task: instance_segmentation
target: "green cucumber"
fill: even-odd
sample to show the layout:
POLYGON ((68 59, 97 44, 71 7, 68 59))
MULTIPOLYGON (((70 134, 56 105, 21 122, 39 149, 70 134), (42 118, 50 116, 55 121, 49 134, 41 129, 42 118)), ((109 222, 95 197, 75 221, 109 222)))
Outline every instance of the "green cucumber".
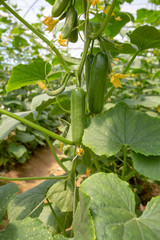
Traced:
POLYGON ((67 6, 70 0, 56 0, 53 5, 52 8, 52 17, 59 17, 63 12, 67 6))
POLYGON ((104 103, 104 97, 106 90, 106 80, 108 72, 108 55, 104 52, 98 52, 94 57, 91 68, 89 83, 88 92, 88 103, 90 112, 94 113, 95 114, 102 112, 104 103))
POLYGON ((81 143, 84 130, 85 118, 85 94, 83 89, 81 88, 77 88, 73 90, 71 94, 71 121, 72 139, 73 143, 77 146, 79 146, 81 143))
POLYGON ((64 39, 68 38, 68 37, 72 31, 74 27, 75 21, 77 16, 77 12, 75 8, 72 6, 70 6, 67 11, 66 16, 66 20, 61 33, 62 39, 64 39))
POLYGON ((71 32, 68 37, 68 40, 73 43, 77 42, 78 40, 78 16, 76 11, 76 13, 75 20, 73 28, 75 30, 71 31, 71 32))
POLYGON ((88 91, 90 77, 90 72, 94 56, 93 54, 88 54, 86 58, 85 65, 85 73, 86 87, 87 93, 88 91))

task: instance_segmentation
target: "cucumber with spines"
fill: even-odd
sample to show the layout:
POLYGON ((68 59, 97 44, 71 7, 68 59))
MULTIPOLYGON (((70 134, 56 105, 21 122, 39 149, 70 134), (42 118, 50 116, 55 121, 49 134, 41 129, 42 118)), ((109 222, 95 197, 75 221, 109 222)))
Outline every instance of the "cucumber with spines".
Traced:
POLYGON ((67 6, 70 0, 56 0, 53 5, 52 8, 52 17, 59 17, 63 12, 67 6))
POLYGON ((66 14, 66 18, 65 23, 64 25, 61 33, 62 39, 64 39, 68 38, 68 37, 71 33, 74 27, 75 21, 77 16, 77 12, 75 8, 72 6, 70 6, 67 10, 66 14))
POLYGON ((84 130, 85 118, 85 94, 83 89, 81 88, 77 88, 73 90, 71 94, 71 121, 72 139, 73 143, 77 146, 79 146, 81 143, 84 130))
POLYGON ((104 103, 104 97, 106 90, 106 82, 108 71, 108 55, 104 52, 98 52, 94 57, 91 68, 89 83, 88 92, 88 103, 90 112, 94 114, 97 114, 102 112, 104 103))
POLYGON ((69 41, 73 43, 77 42, 78 40, 78 15, 76 12, 75 20, 74 24, 73 29, 68 37, 69 41))

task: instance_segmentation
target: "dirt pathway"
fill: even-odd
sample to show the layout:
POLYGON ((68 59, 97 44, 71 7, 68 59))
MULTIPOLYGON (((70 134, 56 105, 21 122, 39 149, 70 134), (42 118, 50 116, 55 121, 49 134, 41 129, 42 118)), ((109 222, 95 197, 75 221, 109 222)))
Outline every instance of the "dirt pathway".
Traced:
MULTIPOLYGON (((37 177, 48 176, 52 174, 58 176, 56 175, 61 175, 65 172, 62 169, 55 160, 51 151, 49 148, 48 148, 36 150, 33 155, 25 164, 17 166, 15 169, 8 172, 1 176, 13 178, 28 177, 37 177)), ((23 192, 39 184, 45 180, 31 180, 29 181, 11 181, 16 183, 19 187, 20 188, 20 192, 23 192)), ((56 150, 57 154, 59 154, 58 150, 56 150)))

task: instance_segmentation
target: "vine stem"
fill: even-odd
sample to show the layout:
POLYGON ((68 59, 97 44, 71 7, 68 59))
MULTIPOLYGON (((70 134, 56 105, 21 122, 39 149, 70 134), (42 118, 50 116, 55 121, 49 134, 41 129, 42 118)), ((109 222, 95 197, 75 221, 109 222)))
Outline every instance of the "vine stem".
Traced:
POLYGON ((66 62, 63 57, 59 51, 54 45, 52 42, 51 42, 44 36, 31 25, 26 21, 16 12, 2 0, 0 0, 0 3, 8 10, 21 22, 29 29, 35 34, 52 49, 59 59, 63 67, 66 72, 70 73, 70 70, 66 62))
POLYGON ((22 181, 35 180, 39 180, 54 179, 59 179, 62 180, 60 179, 65 179, 69 176, 55 176, 51 177, 53 176, 47 177, 30 177, 16 178, 11 178, 0 176, 0 180, 11 181, 22 181))
POLYGON ((52 206, 48 198, 46 198, 46 200, 50 208, 52 213, 56 220, 59 227, 61 231, 64 235, 65 236, 67 236, 60 221, 57 216, 57 215, 52 206))
POLYGON ((58 140, 66 144, 70 145, 74 145, 75 144, 71 141, 55 133, 50 131, 51 130, 45 129, 45 128, 38 125, 26 119, 16 115, 16 114, 9 112, 1 108, 0 109, 0 113, 4 114, 21 122, 22 123, 23 123, 41 132, 46 135, 58 140))
POLYGON ((84 47, 84 49, 81 60, 79 67, 78 72, 79 86, 81 86, 81 76, 83 69, 85 61, 87 54, 91 39, 88 37, 87 36, 86 41, 84 47))
POLYGON ((128 175, 124 177, 124 180, 128 182, 136 173, 138 171, 134 170, 133 171, 128 174, 128 175))
POLYGON ((92 156, 93 160, 94 165, 95 164, 97 171, 98 172, 102 172, 101 168, 100 167, 98 162, 93 153, 90 152, 92 156))
MULTIPOLYGON (((135 53, 131 58, 127 65, 122 72, 122 74, 125 74, 128 70, 131 65, 137 56, 139 54, 140 50, 136 51, 135 53)), ((115 88, 113 85, 109 90, 105 97, 105 100, 107 100, 111 95, 115 88)))
POLYGON ((47 136, 45 134, 44 136, 45 138, 47 143, 48 143, 49 146, 52 152, 53 156, 54 156, 56 161, 67 174, 70 172, 68 170, 64 165, 59 159, 57 155, 51 142, 47 136))
POLYGON ((113 1, 110 8, 108 13, 105 18, 101 26, 97 32, 96 33, 92 33, 89 35, 90 39, 93 39, 91 40, 98 38, 104 30, 107 25, 109 21, 113 11, 116 5, 117 1, 118 0, 113 0, 113 1))
POLYGON ((125 74, 128 70, 131 65, 137 56, 139 54, 140 50, 136 51, 135 53, 130 60, 127 65, 122 72, 122 74, 125 74))
POLYGON ((124 150, 123 161, 123 167, 121 179, 124 180, 126 171, 127 163, 127 146, 124 146, 124 150))

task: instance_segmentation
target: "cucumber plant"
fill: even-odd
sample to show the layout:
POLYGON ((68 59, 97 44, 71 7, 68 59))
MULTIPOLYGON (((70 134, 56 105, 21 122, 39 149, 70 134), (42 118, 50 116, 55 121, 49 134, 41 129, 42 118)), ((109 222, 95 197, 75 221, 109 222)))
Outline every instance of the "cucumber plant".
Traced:
MULTIPOLYGON (((134 21, 133 15, 120 11, 122 1, 101 2, 92 0, 84 0, 52 1, 52 17, 46 17, 45 22, 49 31, 63 19, 63 26, 59 34, 59 38, 55 37, 54 41, 50 41, 39 31, 27 22, 3 0, 0 0, 1 5, 10 12, 30 30, 45 43, 56 56, 50 60, 35 59, 30 64, 20 64, 14 67, 6 88, 7 93, 25 86, 36 84, 43 90, 42 94, 37 94, 31 104, 31 109, 29 113, 17 114, 0 107, 0 113, 14 119, 14 124, 7 129, 8 133, 21 123, 22 123, 40 132, 44 137, 58 163, 64 171, 63 176, 52 176, 11 179, 17 181, 44 179, 47 180, 29 191, 17 195, 18 189, 17 185, 12 183, 0 187, 0 207, 1 211, 0 222, 4 221, 6 210, 10 222, 4 231, 0 231, 0 239, 33 239, 37 240, 60 239, 85 239, 89 240, 100 239, 109 239, 121 240, 123 231, 123 240, 138 239, 160 239, 159 219, 160 215, 160 197, 153 198, 148 204, 144 213, 138 209, 142 204, 140 197, 140 187, 136 183, 140 179, 159 182, 160 150, 160 120, 158 115, 154 117, 149 115, 146 109, 152 103, 151 98, 134 99, 133 87, 130 83, 129 73, 133 74, 135 70, 130 67, 139 54, 140 58, 154 48, 160 48, 160 33, 155 24, 138 26, 132 32, 128 32, 128 43, 112 40, 127 22, 134 21), (50 116, 65 114, 63 130, 61 134, 57 133, 43 125, 37 123, 36 117, 30 118, 30 113, 40 115, 47 106, 51 107, 50 116), (61 46, 57 47, 57 42, 64 47, 77 40, 83 38, 84 44, 81 59, 67 57, 61 50, 61 46), (63 143, 66 157, 60 160, 55 151, 53 145, 57 146, 59 142, 63 143), (130 99, 125 103, 124 99, 127 91, 130 93, 130 99), (55 64, 59 65, 60 76, 55 71, 55 64), (83 182, 79 188, 78 178, 81 177, 83 182), (137 111, 139 105, 144 107, 137 111), (58 88, 55 84, 55 79, 58 83, 58 88), (120 92, 124 97, 119 97, 120 92), (112 57, 114 62, 112 67, 112 57)), ((12 180, 0 175, 0 181, 12 180)), ((160 59, 157 55, 157 67, 160 59)), ((155 79, 159 75, 155 73, 155 79)))

